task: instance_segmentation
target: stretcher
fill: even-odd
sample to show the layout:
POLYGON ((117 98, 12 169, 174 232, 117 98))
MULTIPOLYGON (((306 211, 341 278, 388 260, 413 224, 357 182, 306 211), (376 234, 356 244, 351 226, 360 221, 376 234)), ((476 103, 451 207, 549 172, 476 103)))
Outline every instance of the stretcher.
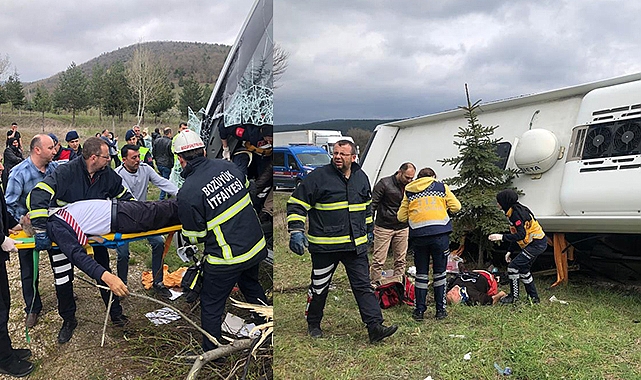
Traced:
MULTIPOLYGON (((125 243, 144 239, 150 236, 156 235, 169 234, 168 238, 165 245, 165 253, 168 247, 167 242, 171 243, 171 238, 175 232, 181 230, 181 225, 176 225, 159 229, 136 233, 112 233, 101 236, 87 236, 91 246, 103 246, 115 249, 116 247, 125 243)), ((34 238, 25 234, 23 230, 18 233, 10 235, 11 238, 17 241, 16 247, 19 249, 31 249, 35 248, 34 238)), ((57 246, 54 242, 52 246, 57 246)))

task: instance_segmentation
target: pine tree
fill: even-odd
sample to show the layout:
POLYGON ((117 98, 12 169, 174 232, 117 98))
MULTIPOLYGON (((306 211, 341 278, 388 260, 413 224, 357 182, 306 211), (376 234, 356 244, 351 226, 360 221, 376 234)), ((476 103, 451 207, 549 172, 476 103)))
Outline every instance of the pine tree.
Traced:
POLYGON ((85 110, 90 106, 91 102, 88 80, 80 68, 76 66, 75 62, 72 62, 65 72, 61 73, 59 78, 59 82, 54 92, 54 103, 57 108, 62 108, 69 112, 72 112, 72 124, 75 124, 75 117, 77 112, 85 110))
POLYGON ((493 138, 494 132, 499 126, 484 127, 478 121, 477 116, 480 100, 472 104, 470 100, 469 93, 466 85, 467 106, 458 107, 465 111, 465 117, 468 123, 466 127, 460 127, 454 142, 460 152, 459 156, 440 160, 443 165, 448 164, 458 170, 458 175, 445 181, 455 188, 454 192, 462 205, 462 210, 453 217, 453 240, 472 242, 478 246, 477 266, 482 267, 486 253, 492 250, 493 244, 487 238, 488 234, 507 229, 505 216, 498 206, 495 197, 498 192, 511 186, 512 181, 516 174, 514 170, 505 170, 497 166, 499 159, 496 150, 497 144, 501 139, 493 138))
POLYGON ((33 99, 33 109, 38 112, 41 112, 42 116, 43 126, 43 134, 44 132, 44 114, 52 109, 52 100, 47 89, 40 86, 37 86, 36 93, 33 99))
POLYGON ((121 62, 116 62, 106 71, 104 79, 103 108, 105 114, 112 117, 112 124, 116 116, 122 121, 124 113, 127 109, 130 102, 130 94, 125 73, 125 65, 121 62))
POLYGON ((183 81, 183 88, 180 94, 179 99, 179 107, 183 116, 187 116, 187 109, 190 108, 197 110, 206 106, 205 95, 203 87, 191 76, 184 80, 183 81))
POLYGON ((19 74, 15 71, 14 74, 9 76, 7 81, 4 86, 6 98, 11 104, 13 109, 20 109, 25 103, 25 98, 23 86, 19 78, 19 74))

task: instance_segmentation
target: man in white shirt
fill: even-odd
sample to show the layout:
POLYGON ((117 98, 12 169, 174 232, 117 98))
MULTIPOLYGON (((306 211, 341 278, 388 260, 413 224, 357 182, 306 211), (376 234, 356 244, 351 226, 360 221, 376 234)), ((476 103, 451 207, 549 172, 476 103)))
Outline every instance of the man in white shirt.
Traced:
MULTIPOLYGON (((128 144, 121 148, 122 164, 114 170, 123 178, 123 184, 133 195, 138 201, 146 201, 149 181, 167 193, 175 196, 179 190, 173 183, 166 179, 161 177, 155 170, 148 165, 140 162, 140 157, 139 146, 128 144)), ((160 295, 166 298, 170 298, 171 294, 167 288, 163 285, 163 267, 162 258, 164 247, 164 239, 160 236, 152 236, 147 238, 152 250, 152 261, 153 289, 160 295)), ((117 262, 117 270, 118 276, 126 285, 127 281, 129 256, 129 245, 126 243, 117 248, 118 257, 117 262)))

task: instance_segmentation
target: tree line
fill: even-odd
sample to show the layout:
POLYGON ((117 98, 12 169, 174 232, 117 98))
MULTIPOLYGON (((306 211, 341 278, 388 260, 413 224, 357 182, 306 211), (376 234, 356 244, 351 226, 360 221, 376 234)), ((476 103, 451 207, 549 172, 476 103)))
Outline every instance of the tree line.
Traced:
MULTIPOLYGON (((211 91, 208 85, 203 86, 192 76, 184 77, 177 83, 180 90, 176 100, 175 85, 170 80, 170 71, 164 67, 149 49, 142 44, 138 44, 131 59, 127 61, 117 61, 108 66, 98 64, 94 65, 90 76, 85 75, 81 69, 74 62, 59 76, 57 85, 51 93, 43 86, 38 86, 30 100, 25 95, 25 91, 16 68, 0 88, 0 105, 8 102, 13 110, 29 110, 43 113, 52 111, 59 113, 63 110, 72 114, 72 123, 75 123, 76 114, 91 108, 98 110, 100 117, 118 118, 121 122, 126 113, 136 114, 139 124, 143 122, 146 115, 152 115, 155 121, 164 113, 175 107, 179 109, 182 115, 186 116, 188 107, 197 110, 206 105, 207 96, 211 91)), ((0 80, 5 75, 10 64, 9 57, 0 58, 0 80)))

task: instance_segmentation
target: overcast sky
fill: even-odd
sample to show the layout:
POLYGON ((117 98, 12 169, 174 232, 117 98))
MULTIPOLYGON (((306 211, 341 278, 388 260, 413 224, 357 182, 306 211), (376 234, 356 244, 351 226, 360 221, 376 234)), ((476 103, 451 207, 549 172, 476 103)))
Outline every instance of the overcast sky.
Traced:
POLYGON ((11 63, 10 74, 16 69, 23 83, 46 78, 68 68, 72 61, 81 64, 103 53, 108 52, 140 42, 157 41, 179 41, 213 43, 232 45, 255 0, 193 0, 189 1, 175 0, 133 0, 129 1, 97 0, 0 0, 0 59, 8 55, 11 63))
POLYGON ((276 124, 296 123, 345 118, 385 118, 400 119, 453 109, 465 102, 464 84, 469 83, 472 101, 480 99, 484 102, 561 88, 641 71, 641 45, 638 17, 641 12, 641 2, 593 0, 589 1, 556 0, 552 1, 446 0, 429 1, 339 0, 306 1, 292 0, 275 0, 275 39, 290 55, 287 72, 276 84, 274 113, 276 124))

